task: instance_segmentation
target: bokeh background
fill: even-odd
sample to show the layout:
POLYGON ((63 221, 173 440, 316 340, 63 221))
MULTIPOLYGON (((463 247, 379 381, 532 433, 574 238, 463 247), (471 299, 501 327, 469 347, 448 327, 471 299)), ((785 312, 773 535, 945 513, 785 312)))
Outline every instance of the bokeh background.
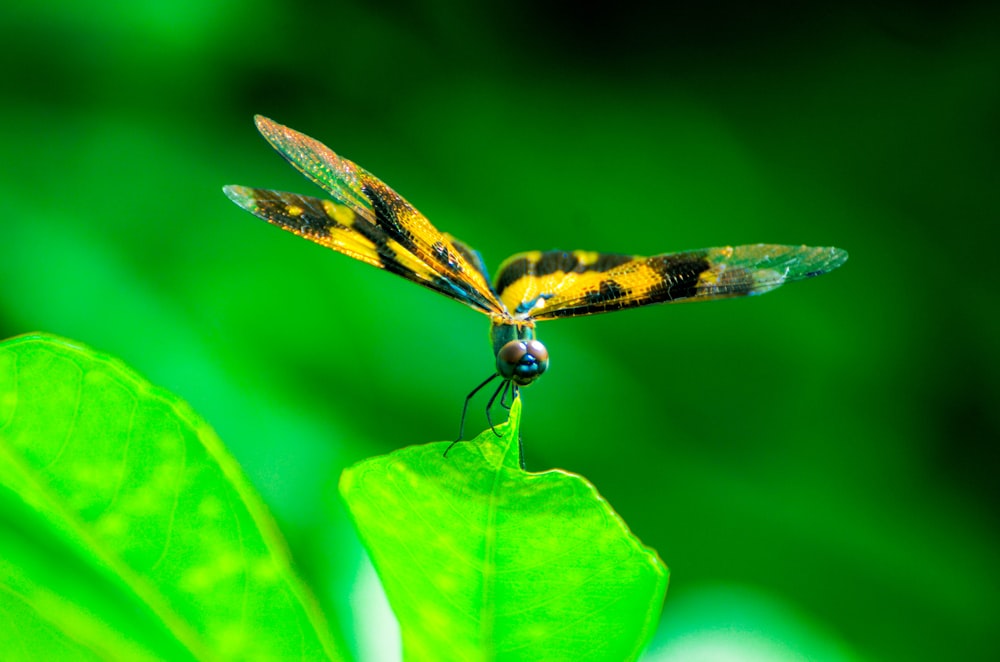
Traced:
MULTIPOLYGON (((983 3, 826 3, 763 5, 710 2, 682 9, 625 2, 603 7, 553 0, 490 2, 59 2, 7 0, 0 11, 0 200, 0 336, 44 329, 121 357, 153 381, 186 398, 218 430, 280 520, 298 564, 336 626, 365 659, 392 659, 392 626, 334 490, 341 468, 368 456, 454 435, 463 397, 492 369, 485 318, 453 302, 272 228, 235 208, 219 190, 227 182, 319 194, 257 136, 250 117, 259 112, 314 136, 388 181, 439 226, 481 250, 490 268, 519 250, 560 248, 652 253, 759 241, 842 246, 852 259, 832 275, 755 299, 649 309, 545 324, 540 331, 554 358, 547 377, 526 391, 523 436, 529 469, 563 468, 586 475, 673 571, 662 623, 647 657, 658 660, 793 659, 999 659, 998 452, 1000 417, 996 226, 1000 205, 1000 11, 983 3)), ((473 408, 470 430, 485 426, 481 403, 473 408)))

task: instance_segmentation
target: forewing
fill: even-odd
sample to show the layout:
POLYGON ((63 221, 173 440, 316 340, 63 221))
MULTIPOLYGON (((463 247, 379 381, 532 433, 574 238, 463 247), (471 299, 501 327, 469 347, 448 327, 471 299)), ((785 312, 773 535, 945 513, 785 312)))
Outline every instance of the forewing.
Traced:
POLYGON ((390 237, 379 227, 347 205, 297 194, 237 186, 226 186, 223 191, 234 203, 258 217, 304 238, 371 265, 378 267, 482 310, 490 312, 476 301, 469 300, 464 292, 476 286, 462 281, 460 274, 446 279, 390 237))
POLYGON ((254 119, 257 128, 264 138, 292 165, 309 179, 332 195, 339 203, 345 205, 360 215, 374 221, 371 203, 363 191, 363 183, 360 176, 362 169, 352 162, 342 158, 320 142, 312 138, 257 114, 254 119))
MULTIPOLYGON (((359 227, 358 218, 367 221, 364 234, 372 241, 386 241, 397 262, 404 263, 414 260, 423 264, 426 271, 447 282, 449 286, 433 288, 486 312, 502 312, 502 306, 493 293, 483 270, 470 257, 471 251, 434 227, 421 213, 379 179, 354 163, 339 156, 319 141, 258 115, 255 120, 259 130, 272 146, 303 174, 334 197, 336 206, 352 212, 356 231, 359 227)), ((318 240, 279 221, 270 221, 315 241, 318 240)), ((318 241, 353 257, 357 256, 332 244, 318 241)), ((425 284, 429 280, 416 280, 425 284)), ((420 271, 410 268, 414 274, 420 271)))
POLYGON ((600 313, 659 303, 713 299, 761 294, 786 283, 813 277, 835 269, 846 261, 848 253, 838 248, 759 244, 733 247, 713 248, 647 257, 576 251, 529 252, 516 255, 504 262, 497 274, 495 288, 502 301, 514 315, 541 320, 600 313))

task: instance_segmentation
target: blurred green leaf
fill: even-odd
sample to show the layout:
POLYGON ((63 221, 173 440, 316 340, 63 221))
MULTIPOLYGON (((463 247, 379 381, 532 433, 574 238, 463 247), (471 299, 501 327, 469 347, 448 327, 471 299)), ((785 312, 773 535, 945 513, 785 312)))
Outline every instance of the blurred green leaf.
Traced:
POLYGON ((121 631, 96 618, 86 610, 34 581, 22 568, 8 562, 6 557, 0 561, 0 611, 4 616, 4 627, 0 628, 0 650, 4 651, 4 660, 27 660, 50 659, 65 662, 76 660, 128 660, 136 662, 161 659, 146 648, 132 641, 121 631))
POLYGON ((158 627, 182 654, 202 660, 341 659, 319 609, 291 569, 290 559, 275 523, 213 431, 175 396, 154 387, 117 360, 54 337, 33 335, 17 337, 0 345, 0 484, 20 498, 0 502, 0 523, 13 532, 20 526, 39 537, 34 553, 13 536, 3 536, 0 545, 0 607, 10 623, 3 629, 14 642, 0 639, 6 659, 50 659, 55 650, 59 659, 139 659, 165 656, 163 645, 155 640, 158 627), (126 604, 127 629, 116 628, 102 599, 64 580, 59 574, 78 575, 76 564, 88 569, 126 604), (33 554, 52 556, 55 567, 33 563, 33 554), (143 630, 142 617, 154 625, 143 630))
POLYGON ((502 438, 487 429, 473 441, 457 445, 444 459, 445 442, 410 447, 359 463, 342 473, 340 489, 401 625, 404 651, 408 659, 471 660, 627 660, 637 658, 657 625, 669 573, 655 552, 643 546, 588 480, 559 470, 535 474, 521 470, 518 437, 520 399, 514 401, 508 423, 496 426, 502 438))

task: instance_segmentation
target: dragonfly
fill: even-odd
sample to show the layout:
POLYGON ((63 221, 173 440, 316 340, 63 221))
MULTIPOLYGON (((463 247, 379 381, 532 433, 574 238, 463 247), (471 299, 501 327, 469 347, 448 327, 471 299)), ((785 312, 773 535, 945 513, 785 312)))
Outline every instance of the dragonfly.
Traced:
POLYGON ((839 248, 765 244, 718 247, 647 256, 578 250, 523 251, 504 260, 492 281, 479 253, 452 236, 437 229, 418 210, 378 178, 313 138, 259 115, 254 118, 258 131, 287 161, 333 199, 234 185, 224 186, 224 192, 235 204, 261 219, 325 247, 404 278, 471 307, 488 316, 496 370, 465 397, 457 444, 464 436, 464 426, 470 399, 494 380, 501 379, 485 407, 490 428, 497 434, 490 413, 497 398, 507 410, 506 397, 518 398, 520 387, 531 385, 550 368, 549 352, 536 336, 536 322, 616 311, 654 304, 711 300, 762 294, 787 283, 812 278, 840 267, 848 258, 847 252, 839 248))

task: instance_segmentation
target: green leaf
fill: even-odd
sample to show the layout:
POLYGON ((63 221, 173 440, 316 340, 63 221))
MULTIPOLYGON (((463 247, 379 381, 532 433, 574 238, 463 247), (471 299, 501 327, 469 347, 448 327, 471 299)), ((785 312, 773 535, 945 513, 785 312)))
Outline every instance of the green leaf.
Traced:
POLYGON ((0 640, 5 659, 189 659, 212 660, 339 659, 343 658, 312 598, 292 571, 288 552, 266 509, 214 432, 178 398, 149 384, 119 361, 52 336, 22 336, 0 344, 0 551, 0 611, 6 620, 0 640))
POLYGON ((446 442, 410 447, 360 463, 344 471, 339 486, 401 626, 404 651, 409 660, 629 660, 637 657, 656 628, 669 573, 654 551, 643 546, 591 484, 582 477, 558 470, 532 474, 521 470, 518 437, 521 400, 515 400, 508 423, 497 426, 501 439, 488 429, 471 442, 458 444, 443 458, 446 442))

